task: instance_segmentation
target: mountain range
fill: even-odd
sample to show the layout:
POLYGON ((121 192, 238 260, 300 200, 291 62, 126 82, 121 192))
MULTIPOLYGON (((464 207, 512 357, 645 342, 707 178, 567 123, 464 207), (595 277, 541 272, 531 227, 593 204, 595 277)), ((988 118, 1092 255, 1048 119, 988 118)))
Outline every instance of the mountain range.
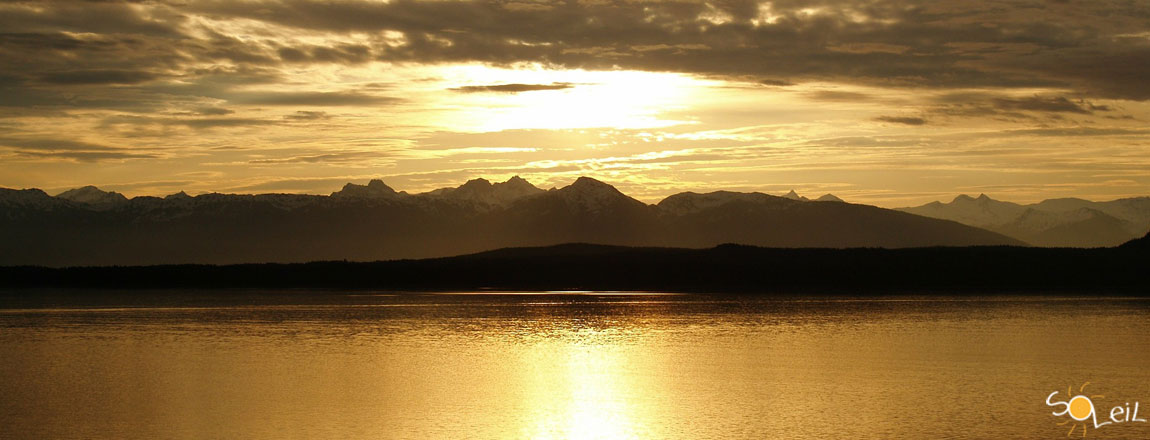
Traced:
POLYGON ((1150 197, 1127 198, 1103 202, 1097 202, 1074 198, 1051 199, 1027 205, 995 200, 982 193, 977 197, 959 195, 949 203, 935 202, 915 207, 897 208, 901 211, 928 217, 949 220, 997 232, 1037 246, 1052 247, 1104 247, 1115 246, 1144 235, 1150 227, 1150 197))
POLYGON ((457 187, 416 194, 397 191, 376 179, 364 185, 350 183, 329 196, 282 194, 241 195, 215 193, 191 196, 181 192, 164 197, 130 197, 89 187, 70 190, 53 197, 38 189, 0 189, 0 265, 135 265, 195 263, 296 262, 323 260, 366 261, 451 256, 513 246, 541 246, 577 242, 611 245, 704 248, 729 243, 769 247, 822 247, 826 248, 1026 245, 1027 241, 967 224, 969 218, 941 219, 918 213, 847 203, 830 194, 811 201, 792 193, 782 197, 760 193, 716 192, 675 194, 655 204, 645 204, 598 180, 582 177, 566 187, 543 190, 518 177, 497 184, 478 178, 457 187))

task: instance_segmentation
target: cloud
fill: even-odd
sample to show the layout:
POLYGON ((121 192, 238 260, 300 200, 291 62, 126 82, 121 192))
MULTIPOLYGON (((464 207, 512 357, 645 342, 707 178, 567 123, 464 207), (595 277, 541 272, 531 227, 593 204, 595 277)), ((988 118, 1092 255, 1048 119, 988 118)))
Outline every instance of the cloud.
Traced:
POLYGON ((155 79, 159 76, 152 73, 144 71, 118 70, 78 70, 73 71, 50 73, 44 74, 39 78, 42 82, 59 85, 93 85, 116 84, 137 84, 155 79))
POLYGON ((52 159, 81 162, 97 162, 111 160, 141 159, 158 158, 159 154, 152 152, 143 152, 130 149, 67 139, 45 138, 28 138, 0 137, 0 148, 9 148, 16 157, 32 159, 52 159))
POLYGON ((72 151, 51 152, 33 151, 17 151, 16 154, 23 157, 42 159, 61 159, 82 162, 94 162, 120 160, 135 159, 147 159, 158 158, 158 155, 149 153, 107 152, 94 152, 72 151))
POLYGON ((1148 5, 1114 0, 1044 5, 1041 9, 979 1, 965 2, 961 8, 943 3, 909 4, 894 0, 880 0, 864 4, 832 0, 816 3, 775 0, 766 8, 753 1, 707 2, 539 2, 532 8, 511 7, 503 1, 448 2, 390 1, 346 1, 334 3, 302 1, 206 1, 189 3, 183 12, 252 20, 279 27, 334 34, 395 34, 393 38, 378 37, 368 45, 341 43, 324 46, 332 54, 321 60, 314 48, 289 48, 280 55, 291 62, 320 61, 346 63, 369 55, 381 61, 426 63, 477 62, 505 65, 526 61, 567 68, 607 69, 618 68, 746 77, 786 78, 790 81, 823 80, 847 83, 951 88, 1069 86, 1085 92, 1123 93, 1136 98, 1150 92, 1142 80, 1147 49, 1140 38, 1117 38, 1144 31, 1144 23, 1136 18, 1148 14, 1148 5))
POLYGON ((811 99, 820 101, 841 102, 863 102, 872 100, 873 96, 863 93, 843 91, 822 90, 807 93, 804 95, 811 99))
POLYGON ((374 95, 356 92, 274 92, 237 92, 230 95, 228 99, 234 104, 274 106, 368 106, 387 105, 402 102, 400 98, 374 95))
POLYGON ((217 107, 201 107, 194 110, 195 113, 202 115, 207 115, 218 116, 231 114, 235 113, 234 111, 229 109, 217 107))
POLYGON ((516 93, 534 91, 559 90, 568 89, 574 86, 569 83, 531 84, 514 84, 483 85, 479 86, 466 86, 449 89, 455 91, 465 93, 498 92, 496 93, 516 93))
POLYGON ((768 86, 782 87, 793 86, 794 84, 790 82, 784 80, 772 79, 762 79, 757 82, 760 84, 768 86))
POLYGON ((363 162, 371 159, 375 159, 391 157, 393 154, 388 151, 339 151, 335 152, 320 154, 310 154, 291 156, 287 157, 254 159, 247 162, 251 164, 277 164, 300 163, 308 163, 312 164, 321 163, 350 163, 363 162))
POLYGON ((1035 96, 1026 98, 996 98, 992 100, 993 106, 998 109, 1005 110, 1020 110, 1040 112, 1058 112, 1088 114, 1092 113, 1093 111, 1088 104, 1075 103, 1064 97, 1044 97, 1035 96))
POLYGON ((298 111, 293 114, 285 115, 284 119, 292 121, 305 121, 326 120, 331 118, 331 116, 325 112, 321 111, 298 111))
MULTIPOLYGON (((841 0, 760 2, 741 0, 718 2, 562 2, 555 0, 511 3, 497 0, 450 2, 344 0, 339 2, 271 0, 251 1, 205 0, 194 2, 60 2, 0 3, 0 65, 13 67, 0 83, 1 107, 106 109, 144 113, 163 110, 171 99, 216 99, 234 104, 264 106, 375 106, 399 103, 401 99, 354 91, 244 92, 239 86, 249 84, 284 85, 294 70, 325 65, 480 63, 499 66, 533 63, 550 68, 623 69, 685 73, 777 87, 816 81, 897 88, 998 89, 1050 87, 1066 89, 1068 97, 1150 100, 1150 83, 1144 80, 1150 58, 1143 17, 1150 16, 1150 4, 1112 0, 1044 4, 1040 7, 973 0, 959 7, 941 2, 910 4, 895 0, 878 0, 864 4, 841 0), (67 85, 67 95, 55 89, 19 85, 67 85), (106 85, 117 85, 117 94, 109 95, 106 85)), ((1051 100, 1004 101, 965 111, 1071 114, 1104 109, 1051 100)), ((462 93, 512 93, 570 88, 570 84, 510 83, 453 88, 462 93)), ((822 91, 809 99, 845 102, 866 98, 841 91, 822 91)))
POLYGON ((229 117, 208 117, 204 118, 192 117, 179 117, 167 118, 140 116, 113 116, 106 118, 102 121, 102 126, 131 125, 143 126, 152 125, 171 127, 185 127, 200 130, 207 130, 217 128, 232 128, 271 125, 280 123, 280 121, 268 119, 229 117))
POLYGON ((924 125, 927 123, 926 119, 918 117, 910 117, 888 116, 880 116, 875 118, 876 121, 901 124, 918 126, 919 125, 924 125))
POLYGON ((197 119, 176 119, 162 120, 161 123, 165 125, 175 125, 184 126, 195 129, 204 129, 257 126, 277 124, 277 121, 253 118, 199 118, 197 119))
POLYGON ((31 150, 58 151, 60 150, 81 151, 104 151, 119 150, 120 148, 67 139, 45 138, 24 138, 0 137, 0 146, 4 147, 31 150))
POLYGON ((325 63, 348 64, 362 64, 373 60, 373 48, 360 44, 337 44, 330 47, 325 46, 283 47, 276 51, 281 60, 291 63, 325 63))
POLYGON ((1029 129, 1011 130, 1002 132, 1003 135, 1028 135, 1041 136, 1064 137, 1097 136, 1145 136, 1150 134, 1150 131, 1113 128, 1103 128, 1077 127, 1075 128, 1059 128, 1029 129))

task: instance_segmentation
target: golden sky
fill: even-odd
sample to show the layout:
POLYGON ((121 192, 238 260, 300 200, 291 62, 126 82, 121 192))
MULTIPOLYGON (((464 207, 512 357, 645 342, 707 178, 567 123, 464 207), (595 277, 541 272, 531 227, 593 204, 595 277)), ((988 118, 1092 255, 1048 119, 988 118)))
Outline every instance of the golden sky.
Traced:
POLYGON ((6 2, 0 5, 0 187, 39 187, 51 193, 89 184, 131 195, 218 192, 331 193, 346 183, 381 178, 394 188, 414 193, 460 184, 477 176, 500 181, 517 174, 542 187, 563 186, 583 175, 599 178, 648 203, 680 191, 739 190, 778 194, 793 189, 812 198, 830 192, 852 202, 901 207, 968 193, 1021 202, 1072 196, 1099 200, 1150 194, 1150 3, 1111 0, 920 2, 898 1, 687 1, 529 0, 483 1, 272 1, 6 2))

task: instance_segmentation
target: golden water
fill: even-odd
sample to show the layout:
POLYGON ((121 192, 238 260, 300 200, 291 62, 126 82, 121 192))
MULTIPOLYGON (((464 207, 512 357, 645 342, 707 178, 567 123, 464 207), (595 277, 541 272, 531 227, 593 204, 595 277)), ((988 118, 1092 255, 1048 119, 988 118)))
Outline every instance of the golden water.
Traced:
MULTIPOLYGON (((979 298, 952 297, 835 299, 700 295, 466 295, 397 295, 296 292, 151 292, 149 296, 12 293, 0 303, 0 438, 266 438, 476 439, 923 438, 1065 438, 1071 427, 1044 402, 1051 391, 1084 388, 1105 418, 1113 405, 1141 403, 1139 418, 1150 419, 1150 304, 1136 299, 1088 299, 991 296, 979 298)), ((1087 438, 1150 438, 1150 423, 1126 422, 1087 430, 1087 438)))

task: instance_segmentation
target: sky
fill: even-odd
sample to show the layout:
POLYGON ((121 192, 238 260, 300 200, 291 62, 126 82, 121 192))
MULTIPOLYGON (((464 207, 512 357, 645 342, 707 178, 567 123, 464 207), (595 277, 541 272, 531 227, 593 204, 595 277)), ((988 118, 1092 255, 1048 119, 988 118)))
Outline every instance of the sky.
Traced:
POLYGON ((1132 0, 996 1, 742 1, 575 0, 85 1, 0 1, 0 187, 43 189, 51 194, 90 184, 132 196, 176 193, 330 193, 349 183, 381 178, 391 187, 412 193, 456 186, 476 177, 500 182, 518 174, 542 188, 565 186, 579 176, 594 176, 647 203, 681 191, 736 190, 781 194, 793 189, 812 198, 830 192, 852 202, 894 207, 981 193, 1020 203, 1067 196, 1099 200, 1150 195, 1150 1, 1132 0))

